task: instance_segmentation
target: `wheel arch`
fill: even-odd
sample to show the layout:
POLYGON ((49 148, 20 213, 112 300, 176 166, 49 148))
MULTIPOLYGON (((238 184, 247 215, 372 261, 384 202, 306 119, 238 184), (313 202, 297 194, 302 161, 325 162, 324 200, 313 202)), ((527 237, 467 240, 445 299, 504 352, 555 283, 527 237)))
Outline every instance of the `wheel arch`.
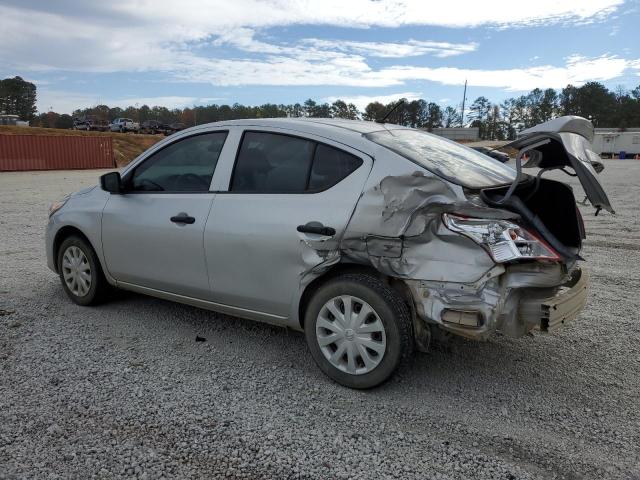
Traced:
MULTIPOLYGON (((59 250, 64 240, 71 236, 77 236, 86 241, 96 254, 96 256, 100 263, 100 258, 95 247, 89 238, 78 227, 67 225, 60 228, 56 233, 53 243, 53 250, 54 266, 57 273, 59 273, 58 264, 58 260, 59 250)), ((103 265, 99 266, 104 270, 103 265)))
POLYGON ((407 304, 412 313, 414 310, 413 299, 409 290, 405 283, 400 279, 388 276, 381 273, 371 266, 349 263, 338 263, 320 276, 316 278, 305 287, 300 298, 298 305, 298 321, 300 329, 304 331, 304 321, 308 305, 313 295, 322 285, 343 274, 356 273, 365 274, 380 279, 400 295, 407 304))

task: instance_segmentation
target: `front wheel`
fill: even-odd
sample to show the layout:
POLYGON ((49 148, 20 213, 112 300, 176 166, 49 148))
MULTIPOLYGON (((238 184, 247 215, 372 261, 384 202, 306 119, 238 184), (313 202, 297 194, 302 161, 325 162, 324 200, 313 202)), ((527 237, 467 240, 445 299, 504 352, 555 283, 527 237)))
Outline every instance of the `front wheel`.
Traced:
POLYGON ((103 300, 110 287, 105 278, 96 254, 91 246, 82 238, 78 236, 70 236, 63 241, 58 252, 58 270, 63 288, 68 296, 74 303, 85 306, 97 304, 103 300))
POLYGON ((305 335, 310 352, 320 369, 337 383, 348 387, 361 389, 372 388, 388 380, 404 359, 410 358, 414 344, 409 310, 402 297, 377 278, 366 274, 345 274, 334 279, 321 286, 311 299, 305 315, 305 335))

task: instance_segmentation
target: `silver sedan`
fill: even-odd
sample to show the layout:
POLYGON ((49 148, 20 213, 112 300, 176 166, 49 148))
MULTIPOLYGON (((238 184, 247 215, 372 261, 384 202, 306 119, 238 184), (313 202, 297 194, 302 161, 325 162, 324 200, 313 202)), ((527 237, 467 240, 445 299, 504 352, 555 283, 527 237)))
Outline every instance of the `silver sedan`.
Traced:
POLYGON ((369 388, 384 382, 415 349, 427 350, 431 337, 444 332, 481 340, 497 331, 517 337, 536 329, 548 332, 576 317, 586 301, 588 274, 578 264, 584 231, 571 189, 564 183, 522 173, 520 162, 525 156, 543 170, 572 167, 579 176, 594 207, 612 209, 589 164, 588 120, 572 118, 520 137, 517 170, 461 145, 419 130, 369 122, 325 119, 273 119, 234 121, 192 127, 159 142, 122 170, 101 176, 100 184, 69 196, 51 205, 46 247, 49 267, 60 276, 63 290, 78 305, 93 305, 105 300, 112 288, 120 288, 242 317, 304 331, 311 355, 323 372, 339 383, 353 388, 369 388))

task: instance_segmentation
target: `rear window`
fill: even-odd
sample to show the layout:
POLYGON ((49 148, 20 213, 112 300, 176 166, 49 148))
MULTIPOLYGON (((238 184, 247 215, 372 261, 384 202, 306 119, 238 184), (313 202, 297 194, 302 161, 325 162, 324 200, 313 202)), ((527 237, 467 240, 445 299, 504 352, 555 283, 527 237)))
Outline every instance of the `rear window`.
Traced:
POLYGON ((452 141, 422 131, 409 129, 395 129, 378 131, 363 135, 368 139, 387 148, 453 183, 470 188, 480 188, 507 184, 513 182, 517 176, 514 169, 488 156, 452 141))
POLYGON ((348 153, 326 145, 318 144, 316 149, 309 182, 308 189, 312 191, 320 191, 331 187, 339 182, 362 165, 362 159, 348 153))

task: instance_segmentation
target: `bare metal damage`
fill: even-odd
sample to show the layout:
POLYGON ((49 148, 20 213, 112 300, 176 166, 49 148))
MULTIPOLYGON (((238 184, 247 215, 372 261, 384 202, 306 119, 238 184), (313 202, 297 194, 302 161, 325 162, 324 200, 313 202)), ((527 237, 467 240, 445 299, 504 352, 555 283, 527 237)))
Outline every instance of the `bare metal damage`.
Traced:
POLYGON ((522 336, 539 325, 539 318, 519 314, 519 307, 522 296, 528 294, 529 289, 552 296, 570 277, 565 266, 554 263, 532 263, 508 266, 496 264, 484 249, 470 239, 449 230, 442 224, 442 213, 450 212, 480 218, 517 220, 520 216, 509 211, 487 207, 479 200, 466 198, 461 187, 447 183, 427 172, 417 171, 398 176, 387 176, 378 184, 365 190, 341 239, 318 237, 317 241, 303 240, 305 265, 312 266, 302 275, 302 284, 306 285, 336 263, 341 262, 369 265, 385 275, 403 280, 412 294, 417 317, 430 324, 436 324, 449 332, 480 340, 497 330, 511 336, 522 336), (481 317, 481 325, 472 327, 444 322, 441 315, 445 309, 477 312, 481 317))

